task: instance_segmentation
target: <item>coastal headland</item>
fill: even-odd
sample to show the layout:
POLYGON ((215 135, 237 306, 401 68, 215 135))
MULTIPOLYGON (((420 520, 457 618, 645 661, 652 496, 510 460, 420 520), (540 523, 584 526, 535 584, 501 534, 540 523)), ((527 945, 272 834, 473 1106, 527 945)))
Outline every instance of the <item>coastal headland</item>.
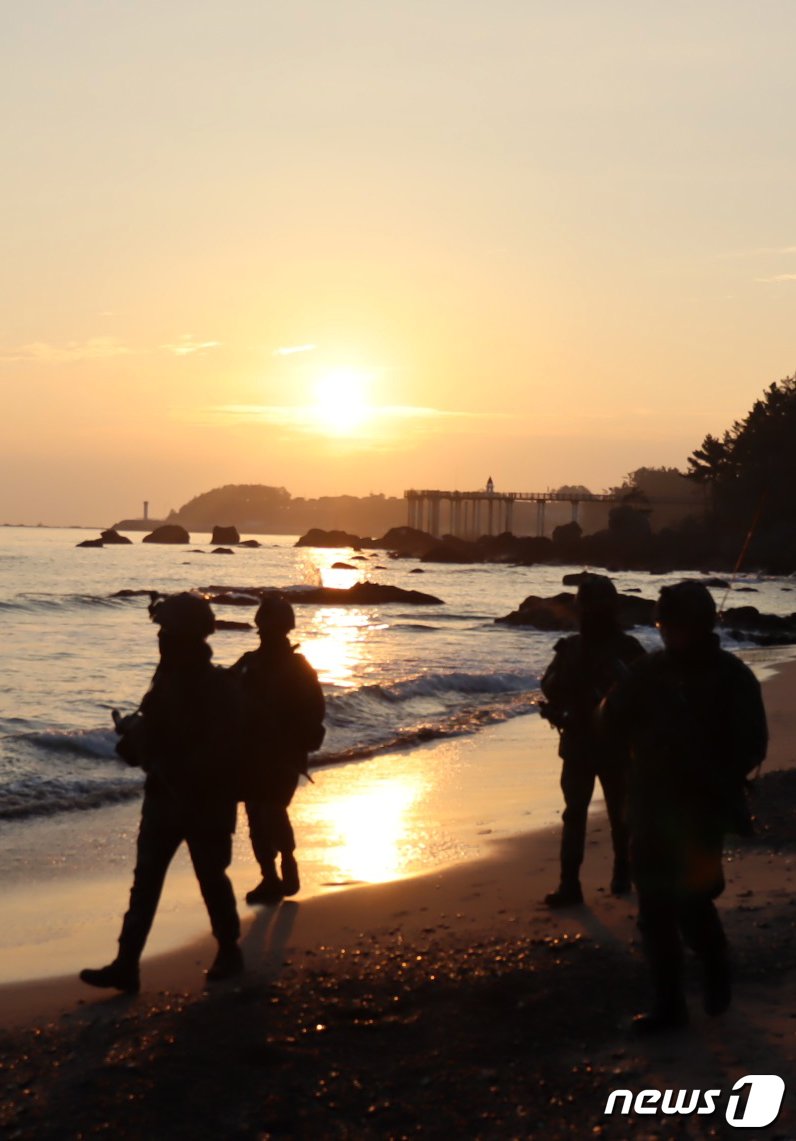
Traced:
MULTIPOLYGON (((1 1122, 13 1138, 46 1138, 109 1135, 122 1138, 387 1137, 703 1138, 737 1136, 724 1119, 726 1096, 735 1080, 750 1073, 780 1074, 787 1082, 796 1060, 794 862, 796 809, 796 721, 792 701, 796 665, 787 663, 764 686, 772 736, 770 755, 752 801, 758 830, 751 840, 731 839, 726 862, 728 888, 720 903, 734 952, 737 1000, 726 1017, 711 1020, 700 1010, 697 980, 691 978, 689 1030, 648 1044, 631 1038, 627 1020, 649 998, 631 899, 613 899, 605 890, 610 868, 606 827, 598 814, 592 820, 586 868, 586 906, 553 916, 537 903, 556 876, 558 833, 553 827, 494 843, 486 856, 415 878, 349 890, 257 912, 247 922, 244 942, 248 971, 243 981, 204 992, 201 969, 212 955, 209 938, 144 963, 144 990, 134 999, 87 993, 73 977, 4 988, 0 1061, 6 1078, 1 1122), (714 1116, 605 1116, 606 1099, 617 1089, 715 1089, 725 1098, 714 1116)), ((788 1089, 778 1120, 760 1136, 784 1139, 796 1134, 793 1094, 788 1089)), ((551 736, 548 763, 557 765, 551 736)))

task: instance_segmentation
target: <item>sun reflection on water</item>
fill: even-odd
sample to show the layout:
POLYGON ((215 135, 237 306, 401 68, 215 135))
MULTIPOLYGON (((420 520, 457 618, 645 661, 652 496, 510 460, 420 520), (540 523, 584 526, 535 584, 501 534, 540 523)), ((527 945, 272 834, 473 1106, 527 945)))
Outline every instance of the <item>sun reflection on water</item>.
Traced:
POLYGON ((331 566, 327 567, 320 566, 319 570, 321 583, 324 588, 335 589, 348 589, 358 582, 360 577, 358 568, 338 567, 331 566))
POLYGON ((350 689, 367 671, 367 649, 364 635, 370 624, 368 614, 358 609, 321 608, 317 611, 311 629, 301 639, 301 651, 316 670, 323 684, 350 689))

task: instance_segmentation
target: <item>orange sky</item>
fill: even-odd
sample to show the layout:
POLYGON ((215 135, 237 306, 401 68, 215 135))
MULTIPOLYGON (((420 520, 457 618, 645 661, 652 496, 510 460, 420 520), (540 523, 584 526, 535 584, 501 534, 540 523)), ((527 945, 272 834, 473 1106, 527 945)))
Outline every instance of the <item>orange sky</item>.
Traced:
POLYGON ((249 0, 122 4, 41 1, 6 13, 0 53, 5 157, 0 382, 2 387, 0 521, 105 523, 138 512, 145 497, 157 515, 214 486, 235 481, 281 484, 297 495, 401 491, 408 486, 479 487, 491 473, 499 487, 525 491, 582 482, 597 492, 640 465, 681 465, 707 431, 719 432, 747 410, 766 384, 792 372, 796 257, 793 45, 796 7, 788 2, 669 4, 456 0, 310 0, 282 5, 249 0))

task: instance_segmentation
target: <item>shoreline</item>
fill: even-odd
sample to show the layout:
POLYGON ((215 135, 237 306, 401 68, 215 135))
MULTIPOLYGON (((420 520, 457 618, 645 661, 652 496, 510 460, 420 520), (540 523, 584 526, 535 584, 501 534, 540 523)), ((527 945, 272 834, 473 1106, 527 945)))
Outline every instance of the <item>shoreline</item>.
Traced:
MULTIPOLYGON (((411 899, 427 888, 435 892, 484 872, 501 901, 500 869, 511 869, 510 879, 521 870, 517 850, 529 849, 524 864, 548 875, 536 898, 555 885, 561 804, 556 736, 538 715, 528 713, 466 737, 440 741, 350 766, 360 783, 379 790, 395 766, 425 771, 441 759, 445 780, 430 808, 422 806, 418 814, 444 813, 438 831, 452 833, 431 853, 421 853, 430 866, 410 861, 400 870, 388 860, 371 880, 349 875, 326 879, 335 861, 326 860, 313 869, 313 845, 334 843, 326 833, 306 833, 329 813, 323 778, 334 780, 345 766, 331 766, 313 774, 319 787, 309 788, 295 815, 303 882, 300 897, 281 904, 296 916, 289 926, 301 932, 317 924, 327 940, 342 915, 348 916, 346 930, 353 931, 359 911, 381 910, 382 900, 393 894, 402 920, 413 925, 411 899), (495 762, 495 771, 508 779, 489 790, 493 797, 474 802, 485 780, 484 759, 495 762), (459 752, 469 761, 451 772, 451 755, 459 752), (444 807, 451 796, 460 803, 444 807)), ((87 891, 90 904, 103 896, 104 917, 95 924, 101 944, 93 945, 93 937, 79 939, 81 959, 111 949, 130 886, 139 802, 89 811, 107 830, 109 819, 125 821, 114 848, 90 828, 95 846, 87 854, 95 869, 89 880, 85 866, 69 874, 66 886, 56 867, 57 832, 44 862, 50 865, 43 879, 11 885, 50 911, 87 891), (104 864, 102 876, 95 873, 98 859, 104 864), (41 898, 43 884, 52 892, 41 898)), ((163 898, 142 964, 142 985, 148 990, 150 973, 157 990, 163 978, 175 979, 179 962, 210 954, 214 945, 206 931, 207 919, 186 853, 181 850, 169 871, 163 898)), ((796 739, 791 739, 789 701, 796 682, 796 659, 762 667, 771 741, 763 775, 796 766, 796 739)), ((47 968, 41 974, 0 981, 0 1010, 24 1013, 28 1002, 43 1014, 51 997, 69 994, 76 1002, 94 997, 73 975, 47 968), (37 990, 49 996, 43 1003, 35 998, 37 990)), ((249 909, 241 901, 249 881, 256 882, 257 871, 241 811, 230 872, 239 899, 244 945, 256 946, 251 930, 263 928, 263 916, 275 909, 249 909)), ((607 825, 598 782, 591 808, 583 886, 599 895, 610 877, 606 847, 607 825)), ((372 845, 384 839, 380 826, 353 845, 350 868, 360 859, 373 860, 372 845)), ((388 841, 424 848, 429 838, 406 833, 418 824, 416 818, 398 828, 388 841)), ((357 812, 371 810, 367 792, 359 788, 346 797, 357 812)), ((61 819, 60 831, 74 830, 74 821, 61 819)), ((387 798, 395 795, 395 784, 385 788, 387 798)), ((44 820, 41 828, 50 830, 52 822, 44 820)))
MULTIPOLYGON (((399 882, 489 856, 492 841, 554 824, 561 812, 555 735, 534 710, 468 735, 450 738, 356 762, 314 770, 312 785, 302 783, 291 811, 299 843, 302 890, 296 902, 303 906, 326 896, 337 898, 361 885, 399 882)), ((0 933, 0 987, 46 984, 53 976, 71 974, 112 950, 130 887, 141 799, 131 802, 12 825, 0 839, 5 924, 0 933)), ((187 852, 182 845, 169 871, 144 962, 185 948, 207 931, 207 919, 187 852)), ((241 806, 230 871, 244 923, 253 912, 242 902, 246 892, 259 879, 241 806)))
MULTIPOLYGON (((411 895, 420 882, 466 874, 473 866, 511 863, 505 845, 544 846, 550 881, 538 897, 555 885, 561 801, 556 735, 534 710, 472 734, 440 741, 358 762, 315 770, 313 786, 303 785, 291 811, 299 841, 302 892, 286 904, 293 909, 356 909, 366 893, 397 891, 411 895), (343 821, 350 829, 362 816, 365 826, 346 835, 333 822, 342 802, 343 821), (383 814, 403 801, 391 818, 383 814), (366 818, 381 811, 374 824, 366 818), (346 788, 335 787, 342 775, 346 788)), ((68 986, 81 967, 111 953, 131 881, 140 799, 86 811, 83 832, 68 815, 34 822, 40 862, 34 872, 24 865, 8 874, 18 851, 13 827, 0 845, 0 860, 4 867, 5 926, 0 938, 0 1009, 23 1011, 38 988, 51 994, 69 993, 78 1001, 88 996, 84 985, 68 986), (81 852, 66 850, 66 837, 79 842, 81 852), (27 973, 21 976, 12 962, 21 955, 27 973), (52 957, 63 965, 53 970, 52 957)), ((214 945, 207 932, 207 918, 184 844, 173 861, 142 965, 144 986, 151 966, 156 979, 169 961, 192 955, 192 948, 205 947, 205 959, 214 945)), ((765 691, 771 741, 763 773, 796 766, 796 742, 791 750, 787 730, 789 676, 796 687, 796 660, 760 650, 751 652, 765 691)), ((260 917, 242 899, 258 877, 241 805, 230 873, 236 891, 244 934, 260 917)), ((600 783, 596 783, 587 842, 592 849, 606 828, 600 783)))
MULTIPOLYGON (((772 743, 753 809, 760 823, 755 839, 730 843, 725 862, 727 889, 719 902, 737 966, 736 1002, 722 1019, 709 1019, 700 1011, 697 978, 688 976, 692 1023, 687 1033, 642 1043, 628 1037, 628 1017, 648 1001, 647 978, 637 941, 634 897, 615 899, 606 891, 610 868, 607 820, 597 811, 590 820, 583 880, 586 906, 552 914, 538 901, 557 879, 559 827, 488 839, 488 855, 389 883, 356 887, 255 912, 244 924, 245 976, 205 991, 202 972, 213 956, 209 935, 170 954, 143 959, 141 996, 131 998, 92 991, 73 977, 0 988, 6 1028, 0 1035, 0 1062, 16 1077, 1 1120, 21 1139, 96 1133, 104 1120, 119 1138, 311 1137, 370 1138, 430 1136, 581 1138, 588 1135, 619 1138, 732 1136, 721 1114, 701 1119, 607 1119, 603 1113, 611 1088, 729 1088, 750 1072, 789 1075, 796 1063, 796 908, 792 907, 796 882, 796 717, 793 710, 796 662, 790 662, 764 683, 772 743)), ((761 1136, 786 1139, 796 1134, 793 1098, 789 1092, 779 1121, 761 1136)))

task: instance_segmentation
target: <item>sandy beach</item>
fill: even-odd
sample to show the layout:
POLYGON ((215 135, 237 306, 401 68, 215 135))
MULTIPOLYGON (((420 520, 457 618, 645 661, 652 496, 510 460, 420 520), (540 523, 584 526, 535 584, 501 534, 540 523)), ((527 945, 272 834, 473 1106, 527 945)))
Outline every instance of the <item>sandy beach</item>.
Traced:
MULTIPOLYGON (((535 718, 522 718, 474 738, 473 760, 490 750, 511 778, 496 794, 518 817, 510 826, 492 831, 486 804, 455 835, 472 835, 472 852, 458 851, 423 876, 404 868, 393 882, 349 887, 244 915, 245 978, 205 992, 202 972, 214 953, 209 937, 143 961, 141 996, 126 999, 89 991, 73 977, 39 979, 2 987, 3 1125, 11 1138, 96 1136, 166 1138, 606 1137, 626 1138, 734 1136, 722 1113, 731 1084, 746 1074, 780 1074, 788 1084, 796 1055, 794 858, 796 809, 796 726, 792 698, 796 681, 795 662, 764 682, 772 748, 753 801, 758 833, 751 840, 731 841, 726 860, 728 889, 720 901, 736 963, 736 1002, 721 1020, 702 1015, 696 976, 690 978, 690 1030, 642 1045, 628 1033, 629 1018, 648 1000, 646 973, 637 942, 634 900, 610 897, 608 828, 598 808, 592 816, 584 875, 585 907, 551 915, 538 901, 556 883, 558 830, 550 821, 551 802, 522 826, 522 787, 534 749, 550 775, 547 790, 553 796, 558 774, 554 736, 535 718), (723 1090, 718 1113, 706 1116, 606 1117, 603 1110, 610 1090, 652 1088, 723 1090), (533 721, 533 733, 516 732, 533 721)), ((754 1136, 796 1137, 793 1095, 789 1089, 777 1122, 754 1136)), ((111 958, 116 929, 110 926, 104 959, 111 958)), ((129 867, 115 877, 126 894, 129 867)))

